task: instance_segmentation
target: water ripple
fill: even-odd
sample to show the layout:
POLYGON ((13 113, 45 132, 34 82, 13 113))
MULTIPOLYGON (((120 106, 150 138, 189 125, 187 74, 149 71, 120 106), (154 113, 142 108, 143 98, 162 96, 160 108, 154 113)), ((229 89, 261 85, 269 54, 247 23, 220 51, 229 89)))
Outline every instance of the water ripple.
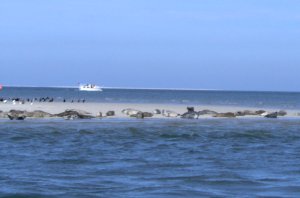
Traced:
POLYGON ((220 197, 227 196, 294 196, 299 195, 300 179, 300 126, 297 120, 283 120, 277 121, 245 119, 241 120, 206 119, 208 120, 190 121, 166 120, 145 121, 119 120, 107 122, 84 121, 82 122, 52 121, 0 122, 0 184, 1 188, 0 193, 1 197, 99 197, 178 197, 187 196, 191 197, 206 196, 220 197))

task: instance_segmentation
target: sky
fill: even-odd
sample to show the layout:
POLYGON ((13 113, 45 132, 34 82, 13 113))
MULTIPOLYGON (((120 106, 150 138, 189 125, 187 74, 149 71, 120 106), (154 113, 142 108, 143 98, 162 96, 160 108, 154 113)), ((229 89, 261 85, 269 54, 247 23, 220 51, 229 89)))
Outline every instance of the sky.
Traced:
POLYGON ((49 1, 31 0, 1 0, 0 5, 0 83, 5 85, 38 86, 76 86, 80 83, 93 83, 108 87, 163 88, 180 88, 236 90, 300 91, 300 0, 294 0, 144 0, 53 0, 49 1))

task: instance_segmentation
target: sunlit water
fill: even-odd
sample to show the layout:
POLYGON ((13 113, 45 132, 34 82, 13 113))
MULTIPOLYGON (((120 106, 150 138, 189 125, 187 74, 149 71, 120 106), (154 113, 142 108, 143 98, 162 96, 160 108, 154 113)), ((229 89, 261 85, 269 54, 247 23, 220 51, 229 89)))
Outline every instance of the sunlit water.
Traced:
POLYGON ((16 197, 28 196, 45 197, 202 197, 244 197, 261 196, 300 197, 300 121, 291 119, 268 120, 264 119, 217 119, 183 120, 178 119, 156 120, 117 119, 111 120, 64 121, 55 119, 51 120, 0 121, 0 195, 16 197))

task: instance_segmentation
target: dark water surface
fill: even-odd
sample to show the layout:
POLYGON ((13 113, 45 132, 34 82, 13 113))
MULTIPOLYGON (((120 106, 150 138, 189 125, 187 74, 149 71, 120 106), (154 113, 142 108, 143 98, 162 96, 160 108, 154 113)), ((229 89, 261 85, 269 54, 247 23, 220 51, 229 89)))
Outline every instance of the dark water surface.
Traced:
POLYGON ((257 196, 300 197, 300 121, 289 119, 274 120, 256 119, 208 119, 192 121, 178 120, 133 120, 115 119, 113 120, 67 121, 55 120, 29 120, 18 122, 4 120, 0 121, 0 196, 7 196, 68 197, 202 197, 248 197, 257 196))

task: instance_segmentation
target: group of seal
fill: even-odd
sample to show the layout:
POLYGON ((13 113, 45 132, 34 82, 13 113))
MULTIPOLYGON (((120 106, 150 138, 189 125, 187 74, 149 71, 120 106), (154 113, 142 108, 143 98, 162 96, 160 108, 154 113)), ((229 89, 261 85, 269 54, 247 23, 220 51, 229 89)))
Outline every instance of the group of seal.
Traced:
POLYGON ((218 113, 214 111, 209 110, 205 110, 199 111, 198 112, 194 110, 194 107, 187 107, 187 112, 181 115, 181 118, 192 119, 197 119, 202 115, 211 115, 212 117, 221 118, 223 117, 228 118, 232 118, 242 116, 262 116, 266 118, 276 118, 279 116, 284 116, 288 113, 282 110, 278 112, 268 112, 264 110, 252 111, 248 110, 235 112, 236 113, 230 112, 222 113, 218 113))
MULTIPOLYGON (((244 111, 239 111, 234 113, 230 112, 224 113, 218 113, 214 111, 208 110, 195 111, 195 107, 187 107, 187 112, 183 113, 184 114, 179 114, 173 111, 167 110, 162 110, 156 109, 152 112, 146 112, 130 108, 122 110, 122 113, 130 117, 137 118, 141 119, 146 118, 154 117, 156 115, 160 115, 164 117, 173 118, 177 118, 177 117, 185 119, 198 119, 200 116, 207 115, 218 118, 231 118, 250 115, 251 116, 262 116, 266 118, 276 118, 279 116, 284 116, 288 113, 284 111, 272 112, 267 112, 263 110, 253 111, 246 110, 244 111)), ((52 114, 42 111, 35 111, 31 112, 15 110, 12 110, 8 112, 4 112, 0 111, 0 117, 4 118, 6 117, 12 120, 23 120, 28 117, 33 118, 44 118, 55 117, 59 118, 59 117, 63 118, 67 120, 82 119, 100 118, 107 117, 111 117, 116 115, 115 111, 109 111, 104 114, 103 115, 100 111, 97 116, 93 116, 91 113, 79 110, 70 109, 72 110, 65 110, 64 112, 56 114, 52 114)))

